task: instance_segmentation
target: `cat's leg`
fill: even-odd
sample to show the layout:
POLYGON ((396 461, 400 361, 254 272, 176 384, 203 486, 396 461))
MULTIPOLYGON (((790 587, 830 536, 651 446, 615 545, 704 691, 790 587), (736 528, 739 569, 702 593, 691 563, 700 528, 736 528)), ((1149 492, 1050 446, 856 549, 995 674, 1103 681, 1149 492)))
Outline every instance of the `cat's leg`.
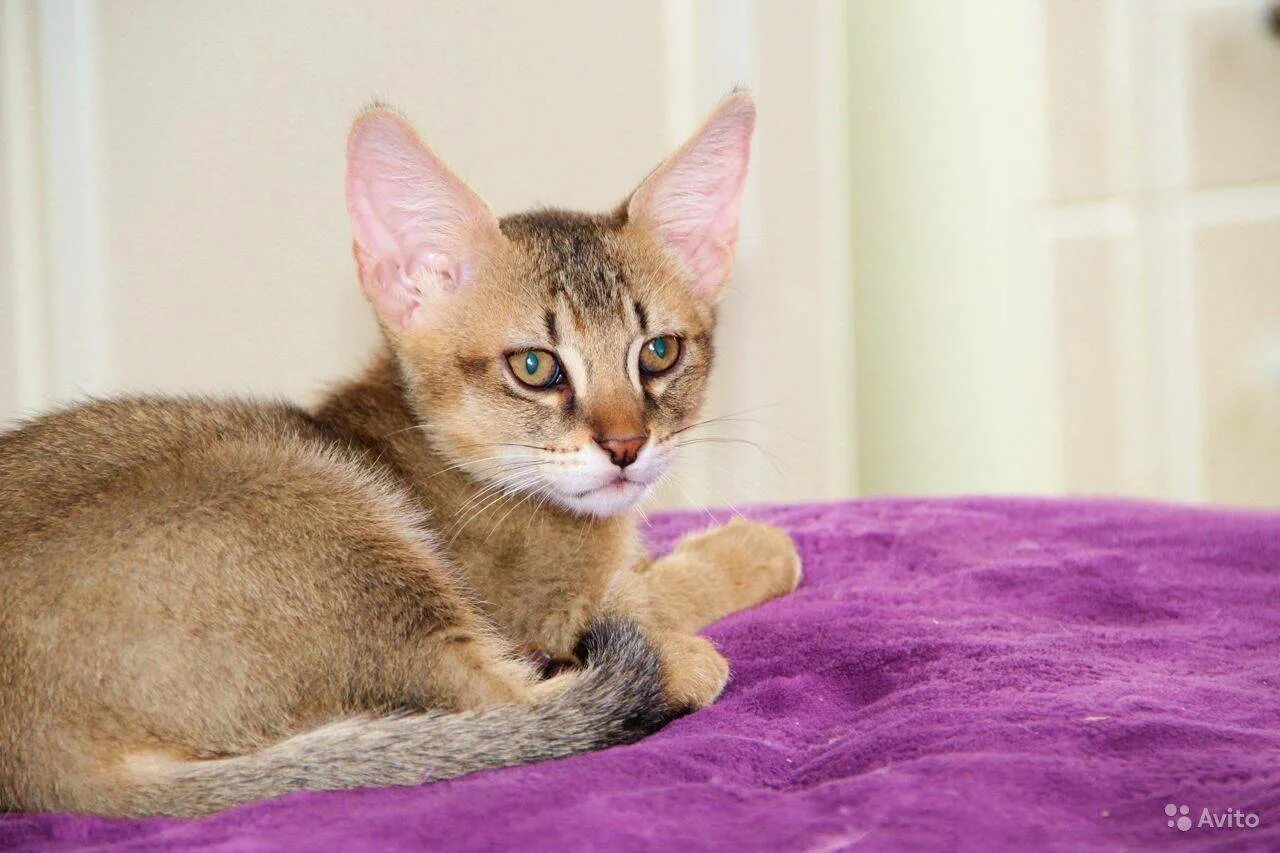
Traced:
POLYGON ((727 524, 682 539, 669 554, 639 569, 635 574, 649 621, 665 630, 694 633, 728 615, 792 592, 798 585, 802 572, 801 560, 789 535, 773 525, 737 518, 727 524))
POLYGON ((730 523, 683 539, 670 554, 617 578, 608 605, 640 621, 662 652, 670 701, 691 708, 705 707, 718 697, 728 679, 729 664, 710 641, 694 633, 727 615, 794 591, 801 577, 801 561, 789 536, 781 529, 765 524, 737 519, 730 523))

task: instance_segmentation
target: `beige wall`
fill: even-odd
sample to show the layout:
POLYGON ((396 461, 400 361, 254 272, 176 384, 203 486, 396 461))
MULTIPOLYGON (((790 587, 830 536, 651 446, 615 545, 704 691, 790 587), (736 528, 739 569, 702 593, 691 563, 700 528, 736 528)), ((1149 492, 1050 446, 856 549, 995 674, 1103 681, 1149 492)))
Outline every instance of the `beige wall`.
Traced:
POLYGON ((311 400, 324 384, 357 370, 375 343, 375 328, 355 285, 342 192, 344 138, 354 112, 374 97, 391 101, 411 117, 437 149, 500 213, 544 205, 611 208, 738 82, 755 86, 762 116, 748 197, 738 280, 724 304, 722 360, 711 413, 749 412, 750 421, 719 430, 761 445, 709 445, 690 460, 664 500, 695 503, 840 496, 853 489, 849 341, 844 310, 828 310, 848 298, 842 145, 830 128, 842 106, 842 73, 827 66, 841 30, 837 3, 811 4, 793 12, 773 3, 420 2, 375 3, 128 0, 99 2, 9 0, 5 28, 22 47, 38 89, 26 112, 15 111, 6 128, 36 127, 34 150, 7 158, 19 171, 44 177, 40 191, 6 218, 41 223, 32 234, 6 229, 6 242, 43 261, 44 270, 22 272, 9 262, 3 293, 34 291, 43 315, 33 323, 48 353, 27 353, 45 379, 21 400, 6 387, 0 417, 92 393, 159 391, 274 394, 311 400), (831 386, 813 392, 794 381, 818 364, 830 365, 831 386), (794 97, 824 88, 823 98, 794 97))
POLYGON ((147 334, 113 336, 110 358, 120 385, 136 390, 212 387, 221 391, 304 393, 355 369, 375 341, 373 322, 354 284, 341 179, 346 129, 356 109, 377 95, 409 114, 447 160, 500 212, 546 203, 593 207, 612 206, 664 152, 665 128, 661 89, 651 84, 664 70, 660 51, 640 51, 626 64, 615 59, 626 39, 658 45, 660 19, 640 4, 604 9, 592 2, 505 5, 500 16, 482 4, 430 3, 196 3, 132 2, 99 5, 104 210, 125 214, 103 216, 113 296, 110 323, 147 334))
POLYGON ((41 187, 39 170, 30 168, 39 146, 39 125, 35 120, 39 95, 35 45, 35 21, 25 8, 14 4, 0 5, 0 166, 0 278, 0 423, 12 415, 45 403, 48 354, 44 344, 45 319, 39 292, 43 274, 38 239, 44 224, 37 208, 41 187))
POLYGON ((1087 16, 1073 0, 1047 2, 1046 39, 1051 47, 1045 110, 1058 148, 1052 162, 1049 203, 1038 215, 1053 260, 1053 288, 1059 298, 1095 308, 1058 333, 1061 398, 1075 398, 1095 426, 1089 440, 1063 449, 1067 471, 1095 471, 1074 486, 1084 491, 1112 490, 1212 502, 1280 505, 1280 381, 1273 353, 1280 342, 1280 258, 1275 251, 1280 212, 1280 39, 1267 28, 1267 3, 1146 0, 1092 2, 1087 16))
POLYGON ((1144 495, 1178 500, 1280 506, 1280 61, 1280 39, 1266 28, 1266 4, 1257 0, 1034 0, 1016 3, 903 1, 852 3, 849 25, 860 488, 865 492, 1023 491, 1144 495))
POLYGON ((374 96, 394 101, 499 212, 540 204, 610 206, 735 83, 753 87, 762 117, 745 205, 738 276, 725 306, 711 414, 746 413, 723 433, 761 445, 716 445, 689 461, 663 498, 671 503, 827 498, 854 494, 966 492, 1107 493, 1280 505, 1280 274, 1274 248, 1280 236, 1280 44, 1262 27, 1262 0, 884 0, 589 2, 209 2, 155 0, 5 0, 0 22, 0 420, 90 393, 191 390, 312 397, 328 380, 350 373, 374 344, 374 326, 354 287, 341 194, 342 144, 353 111, 374 96))

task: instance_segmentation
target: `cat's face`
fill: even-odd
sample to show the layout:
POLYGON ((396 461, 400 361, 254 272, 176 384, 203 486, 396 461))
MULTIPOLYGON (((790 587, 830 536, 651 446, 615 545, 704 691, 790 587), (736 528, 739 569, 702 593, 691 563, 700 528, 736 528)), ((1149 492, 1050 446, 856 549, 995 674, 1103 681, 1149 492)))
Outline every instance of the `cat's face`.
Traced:
POLYGON ((514 491, 537 494, 575 511, 605 516, 630 508, 666 472, 680 438, 678 431, 692 422, 702 404, 712 353, 713 309, 683 286, 679 271, 647 235, 614 218, 547 212, 503 219, 505 241, 479 263, 472 282, 423 323, 424 334, 405 336, 399 354, 423 411, 430 411, 430 433, 436 444, 475 477, 514 491))
POLYGON ((375 109, 358 120, 351 139, 348 193, 362 283, 395 350, 430 441, 497 498, 505 492, 520 492, 586 515, 611 516, 629 509, 662 477, 703 402, 711 361, 716 301, 729 272, 754 111, 746 95, 732 95, 685 146, 650 176, 618 212, 599 216, 546 210, 496 220, 485 205, 438 161, 395 114, 375 109))

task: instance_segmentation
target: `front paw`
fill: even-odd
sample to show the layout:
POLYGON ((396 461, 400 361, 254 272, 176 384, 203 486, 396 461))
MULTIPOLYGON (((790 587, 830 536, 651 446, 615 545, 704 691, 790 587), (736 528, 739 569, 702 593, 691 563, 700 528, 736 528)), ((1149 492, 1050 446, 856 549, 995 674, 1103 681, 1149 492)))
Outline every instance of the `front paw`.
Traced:
POLYGON ((750 607, 795 591, 802 577, 802 563, 791 537, 784 531, 772 525, 748 520, 739 517, 722 526, 686 538, 677 545, 676 552, 713 566, 723 578, 733 611, 750 607))
POLYGON ((663 638, 661 651, 667 684, 667 699, 672 706, 683 711, 694 711, 710 705, 719 697, 729 679, 729 664, 712 643, 703 637, 689 634, 669 634, 663 638))

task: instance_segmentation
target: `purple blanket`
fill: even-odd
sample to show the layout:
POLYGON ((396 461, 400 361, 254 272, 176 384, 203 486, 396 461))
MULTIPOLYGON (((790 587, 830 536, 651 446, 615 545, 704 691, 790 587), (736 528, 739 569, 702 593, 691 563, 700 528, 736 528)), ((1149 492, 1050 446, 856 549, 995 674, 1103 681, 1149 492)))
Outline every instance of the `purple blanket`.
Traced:
MULTIPOLYGON (((720 702, 635 745, 539 765, 501 770, 418 788, 293 795, 197 821, 100 819, 74 816, 0 816, 0 848, 36 846, 394 849, 706 849, 1133 848, 1187 842, 1280 849, 1280 516, 1123 503, 979 500, 881 500, 752 510, 792 531, 805 558, 806 578, 796 595, 725 620, 709 632, 732 662, 735 676, 720 702)), ((660 550, 709 517, 686 512, 655 519, 651 538, 660 550)))

